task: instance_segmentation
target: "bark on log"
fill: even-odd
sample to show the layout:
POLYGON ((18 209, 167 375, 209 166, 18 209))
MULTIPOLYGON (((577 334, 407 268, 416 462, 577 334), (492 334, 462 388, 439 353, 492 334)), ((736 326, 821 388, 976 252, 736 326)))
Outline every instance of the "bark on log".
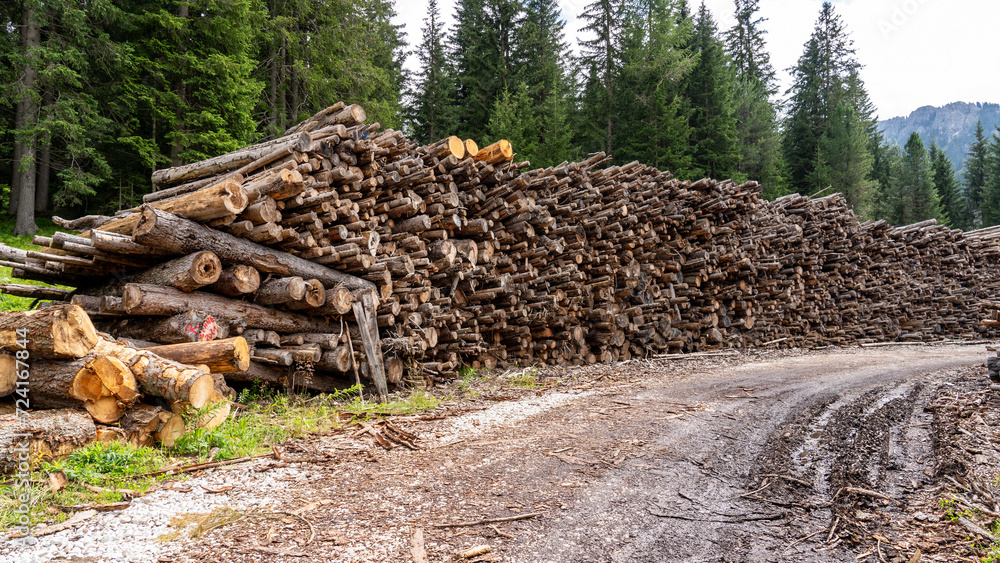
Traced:
POLYGON ((170 287, 145 284, 129 284, 124 288, 122 300, 128 314, 161 316, 174 315, 193 310, 210 311, 227 318, 237 318, 245 320, 247 326, 282 332, 328 332, 331 325, 326 321, 246 302, 202 292, 185 293, 170 287))
POLYGON ((374 283, 333 270, 287 253, 275 250, 213 230, 188 220, 144 205, 141 219, 133 233, 133 238, 138 242, 173 253, 183 254, 201 250, 211 250, 225 262, 251 265, 260 271, 286 276, 295 276, 317 279, 327 287, 342 285, 352 290, 375 289, 374 283))
POLYGON ((96 428, 93 421, 86 411, 78 409, 35 411, 24 413, 20 416, 13 414, 0 415, 0 472, 7 474, 19 472, 19 466, 29 460, 36 460, 40 457, 49 458, 56 458, 67 455, 76 449, 85 446, 94 440, 96 435, 96 428))
POLYGON ((13 352, 26 349, 30 358, 77 358, 86 355, 98 340, 98 335, 89 317, 81 307, 71 304, 65 304, 31 311, 6 313, 0 316, 0 348, 13 352))
MULTIPOLYGON (((243 211, 249 203, 248 195, 236 181, 228 180, 171 200, 144 205, 143 208, 150 206, 159 210, 195 221, 204 221, 237 214, 243 211)), ((100 226, 100 230, 121 234, 131 234, 141 218, 141 214, 137 212, 114 220, 100 226)))
POLYGON ((145 348, 145 350, 165 358, 187 365, 207 365, 211 373, 227 373, 237 371, 244 371, 248 368, 250 359, 249 347, 243 337, 235 337, 230 339, 168 345, 145 348))

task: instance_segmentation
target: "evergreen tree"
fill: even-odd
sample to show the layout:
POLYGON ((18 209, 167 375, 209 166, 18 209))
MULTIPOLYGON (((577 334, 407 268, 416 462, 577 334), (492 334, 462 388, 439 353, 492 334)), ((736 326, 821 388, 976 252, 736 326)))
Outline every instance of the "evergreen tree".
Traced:
POLYGON ((591 34, 591 38, 580 41, 581 52, 581 64, 588 77, 582 99, 583 120, 589 126, 581 134, 585 151, 602 151, 612 154, 612 141, 616 128, 615 101, 614 92, 619 73, 621 42, 623 31, 622 25, 625 9, 622 0, 596 0, 587 5, 580 17, 585 23, 581 31, 591 34))
POLYGON ((964 164, 964 174, 965 192, 971 216, 971 223, 970 228, 978 228, 983 225, 983 194, 986 180, 987 160, 989 141, 985 136, 984 129, 981 121, 978 121, 975 133, 975 140, 969 147, 964 164))
POLYGON ((514 52, 515 44, 515 30, 522 16, 521 3, 516 0, 459 0, 457 8, 457 23, 452 35, 452 44, 456 82, 457 134, 462 137, 478 138, 487 129, 496 100, 504 88, 511 88, 517 68, 514 52))
POLYGON ((754 79, 763 86, 768 96, 777 94, 775 72, 771 64, 764 37, 767 32, 761 26, 767 19, 758 16, 759 0, 735 0, 735 10, 736 24, 726 33, 726 45, 738 78, 745 80, 754 79))
POLYGON ((777 93, 775 75, 766 47, 762 25, 765 19, 757 16, 759 0, 736 0, 736 23, 726 35, 726 46, 736 73, 734 92, 737 143, 741 152, 737 168, 738 176, 759 181, 764 187, 763 197, 772 199, 785 193, 782 175, 782 163, 777 109, 770 99, 777 93))
MULTIPOLYGON (((984 180, 982 192, 982 203, 981 208, 983 227, 1000 225, 1000 136, 995 131, 991 141, 988 145, 984 169, 984 180)), ((1000 126, 997 131, 1000 132, 1000 126)))
POLYGON ((819 191, 832 186, 832 191, 841 192, 854 211, 862 217, 868 217, 876 183, 869 179, 873 159, 867 148, 867 135, 863 126, 852 108, 845 100, 841 100, 837 105, 831 117, 828 129, 821 135, 817 145, 817 156, 814 169, 809 179, 810 190, 819 191))
POLYGON ((734 77, 722 43, 718 38, 716 25, 704 2, 699 9, 690 43, 690 49, 697 61, 686 79, 686 97, 690 104, 689 122, 691 129, 689 140, 692 158, 692 168, 687 175, 694 177, 730 178, 734 175, 739 158, 739 150, 733 101, 734 77))
POLYGON ((685 47, 691 32, 691 22, 679 19, 677 3, 672 0, 645 0, 631 5, 621 36, 620 63, 621 69, 615 76, 611 91, 612 107, 616 125, 611 137, 617 162, 639 161, 649 165, 670 170, 677 174, 686 174, 691 168, 692 151, 688 145, 690 130, 688 122, 689 105, 684 97, 685 79, 695 59, 685 47))
POLYGON ((820 138, 831 129, 831 118, 847 114, 835 111, 841 100, 849 105, 867 133, 865 146, 869 152, 873 152, 873 139, 877 138, 872 106, 859 74, 860 66, 855 57, 854 47, 840 18, 834 12, 831 2, 825 2, 813 32, 792 72, 793 84, 789 90, 788 111, 782 145, 788 180, 793 188, 809 186, 816 167, 820 138))
POLYGON ((967 213, 968 209, 961 191, 961 187, 956 178, 952 163, 944 151, 932 142, 930 148, 930 159, 933 172, 934 186, 941 200, 942 214, 950 226, 963 229, 968 229, 969 218, 967 213))
POLYGON ((421 43, 416 52, 422 66, 417 79, 416 91, 414 95, 410 120, 413 130, 414 139, 422 143, 430 143, 451 134, 454 130, 454 83, 445 54, 445 32, 436 0, 430 0, 421 43))
POLYGON ((535 114, 528 87, 522 82, 514 88, 513 94, 506 87, 501 93, 495 103, 488 128, 488 142, 495 142, 501 139, 507 139, 510 143, 520 158, 533 154, 537 151, 535 125, 535 114))
POLYGON ((575 158, 576 152, 572 147, 573 135, 574 92, 566 69, 569 56, 564 31, 565 23, 560 17, 557 0, 527 0, 524 4, 524 16, 516 35, 515 59, 518 67, 517 78, 526 85, 535 118, 534 150, 528 151, 515 147, 517 151, 536 166, 544 167, 575 158))
POLYGON ((904 153, 898 165, 898 170, 892 184, 893 205, 887 218, 892 224, 901 226, 929 219, 942 219, 939 199, 934 186, 934 174, 923 143, 919 135, 914 131, 904 147, 904 153))

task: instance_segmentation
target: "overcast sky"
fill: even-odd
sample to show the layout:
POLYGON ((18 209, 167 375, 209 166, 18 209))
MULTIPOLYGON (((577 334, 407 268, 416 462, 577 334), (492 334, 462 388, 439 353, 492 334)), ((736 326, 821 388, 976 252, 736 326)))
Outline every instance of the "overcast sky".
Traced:
MULTIPOLYGON (((1000 29, 1000 1, 994 0, 834 0, 835 8, 853 38, 859 60, 864 66, 862 76, 881 119, 905 115, 924 105, 940 106, 953 101, 1000 103, 1000 52, 996 39, 1000 29)), ((767 19, 764 25, 772 61, 784 91, 788 84, 787 68, 794 65, 811 33, 823 0, 761 0, 759 15, 767 19)), ((419 41, 428 0, 397 0, 398 21, 406 25, 407 38, 412 44, 419 41)), ((580 24, 577 16, 591 0, 559 0, 563 16, 567 21, 567 38, 575 45, 580 24)), ((704 0, 722 30, 734 24, 732 0, 704 0)), ((449 29, 453 23, 455 0, 439 0, 439 6, 449 29)), ((699 5, 698 0, 688 0, 694 11, 699 5)), ((412 56, 407 66, 413 70, 416 64, 412 56)))

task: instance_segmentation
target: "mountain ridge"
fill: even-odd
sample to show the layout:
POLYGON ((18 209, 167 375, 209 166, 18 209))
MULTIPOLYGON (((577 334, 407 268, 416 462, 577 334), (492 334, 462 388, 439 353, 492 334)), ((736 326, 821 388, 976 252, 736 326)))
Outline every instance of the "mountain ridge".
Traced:
POLYGON ((916 131, 928 147, 933 139, 952 160, 956 172, 964 168, 965 155, 974 139, 977 121, 982 120, 985 136, 990 139, 1000 123, 1000 104, 988 102, 954 102, 938 107, 929 105, 918 108, 906 116, 899 116, 877 122, 879 127, 888 143, 904 146, 911 133, 916 131))

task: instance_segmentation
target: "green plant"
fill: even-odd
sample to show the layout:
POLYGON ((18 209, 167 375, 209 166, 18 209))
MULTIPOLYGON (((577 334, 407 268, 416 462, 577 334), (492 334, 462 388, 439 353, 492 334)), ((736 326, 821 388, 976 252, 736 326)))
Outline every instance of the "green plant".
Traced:
POLYGON ((406 415, 419 413, 435 409, 441 400, 422 389, 414 389, 408 396, 395 399, 382 403, 366 401, 359 397, 342 407, 342 411, 363 418, 378 416, 406 415))
POLYGON ((512 375, 509 379, 512 384, 519 387, 535 387, 539 382, 537 381, 539 373, 537 367, 532 366, 519 373, 512 375))

